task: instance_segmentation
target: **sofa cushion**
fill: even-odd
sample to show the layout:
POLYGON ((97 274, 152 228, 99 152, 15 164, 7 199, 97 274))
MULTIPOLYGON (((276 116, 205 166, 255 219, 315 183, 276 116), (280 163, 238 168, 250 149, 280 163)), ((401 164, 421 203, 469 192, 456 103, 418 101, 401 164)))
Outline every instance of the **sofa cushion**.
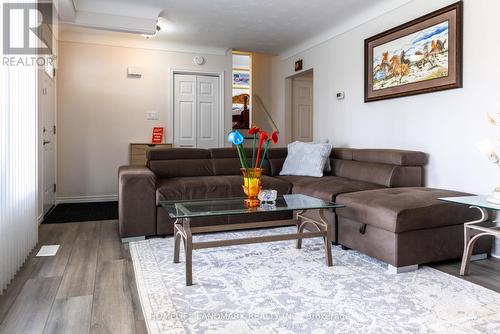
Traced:
POLYGON ((427 162, 427 156, 425 153, 417 151, 412 151, 389 149, 356 149, 352 151, 352 160, 373 163, 379 163, 396 165, 401 166, 424 166, 427 162))
MULTIPOLYGON (((158 206, 160 201, 200 199, 215 198, 245 197, 242 187, 242 176, 232 175, 227 176, 214 176, 186 177, 163 179, 159 180, 157 185, 156 200, 158 206)), ((280 195, 290 193, 292 186, 290 182, 267 176, 262 176, 262 183, 263 189, 276 189, 280 195)))
POLYGON ((148 160, 147 165, 151 171, 155 174, 157 178, 183 177, 194 176, 209 176, 214 175, 213 166, 210 156, 210 152, 208 150, 200 149, 178 148, 171 148, 173 149, 154 150, 148 151, 148 160))
POLYGON ((388 164, 353 161, 347 160, 332 159, 332 173, 337 176, 381 185, 387 187, 407 187, 422 186, 422 177, 423 171, 421 166, 401 166, 388 164))
MULTIPOLYGON (((216 148, 214 149, 209 149, 211 159, 213 167, 214 175, 241 175, 241 170, 240 172, 241 164, 236 148, 216 148)), ((264 175, 270 175, 270 169, 269 162, 265 159, 262 167, 264 171, 264 175)), ((247 162, 250 164, 252 157, 252 148, 246 148, 245 153, 247 158, 247 162)))
POLYGON ((312 196, 327 201, 335 201, 337 195, 344 193, 384 188, 381 186, 376 184, 360 181, 352 180, 335 176, 326 176, 321 178, 309 177, 287 176, 279 176, 280 179, 293 183, 292 193, 297 194, 302 194, 312 196))
POLYGON ((338 216, 383 229, 395 233, 461 224, 467 221, 477 219, 477 214, 465 206, 459 206, 436 200, 441 197, 465 196, 469 194, 453 191, 420 187, 413 187, 409 188, 390 188, 343 194, 336 197, 336 202, 347 206, 336 211, 338 216))

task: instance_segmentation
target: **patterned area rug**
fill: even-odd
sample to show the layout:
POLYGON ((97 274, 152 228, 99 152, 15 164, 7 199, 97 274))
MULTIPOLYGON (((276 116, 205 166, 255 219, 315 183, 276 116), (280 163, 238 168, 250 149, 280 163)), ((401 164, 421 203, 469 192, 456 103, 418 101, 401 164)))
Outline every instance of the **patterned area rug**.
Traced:
MULTIPOLYGON (((183 258, 181 249, 181 263, 173 264, 173 238, 132 242, 130 246, 141 303, 148 329, 150 334, 167 333, 352 333, 500 333, 500 294, 425 266, 415 272, 395 275, 386 273, 386 265, 355 251, 342 251, 338 246, 333 249, 334 267, 325 266, 323 243, 320 238, 304 240, 302 250, 295 249, 294 241, 279 242, 198 250, 193 251, 193 286, 186 287, 183 258)), ((209 240, 276 233, 276 230, 255 230, 195 236, 195 240, 209 240)), ((293 232, 295 228, 280 228, 293 232)))

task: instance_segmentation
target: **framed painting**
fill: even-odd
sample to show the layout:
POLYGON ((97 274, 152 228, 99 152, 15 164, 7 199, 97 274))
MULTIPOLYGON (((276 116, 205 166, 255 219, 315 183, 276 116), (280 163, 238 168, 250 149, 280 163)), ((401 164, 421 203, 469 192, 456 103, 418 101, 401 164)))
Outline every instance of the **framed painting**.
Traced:
POLYGON ((233 69, 233 88, 238 89, 249 89, 250 87, 250 71, 246 69, 233 69))
POLYGON ((402 25, 374 36, 365 40, 365 102, 368 102, 462 87, 463 3, 458 2, 402 25))

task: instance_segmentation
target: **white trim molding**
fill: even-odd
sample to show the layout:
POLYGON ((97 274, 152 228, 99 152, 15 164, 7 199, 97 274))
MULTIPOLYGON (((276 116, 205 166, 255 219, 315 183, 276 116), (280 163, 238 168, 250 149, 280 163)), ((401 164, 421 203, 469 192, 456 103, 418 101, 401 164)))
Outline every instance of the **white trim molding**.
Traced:
POLYGON ((118 195, 98 195, 96 196, 85 196, 63 197, 57 197, 56 200, 56 204, 71 203, 88 203, 99 202, 118 201, 118 195))

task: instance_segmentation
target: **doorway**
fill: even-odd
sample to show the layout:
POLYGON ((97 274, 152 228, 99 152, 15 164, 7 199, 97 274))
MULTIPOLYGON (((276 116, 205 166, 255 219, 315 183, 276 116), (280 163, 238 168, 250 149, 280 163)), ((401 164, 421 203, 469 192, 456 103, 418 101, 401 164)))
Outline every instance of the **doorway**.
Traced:
POLYGON ((295 76, 291 78, 291 135, 291 140, 293 141, 312 142, 314 137, 313 128, 314 117, 313 94, 313 71, 311 70, 295 76))
POLYGON ((221 143, 224 126, 222 107, 223 96, 222 76, 215 74, 189 73, 173 73, 173 141, 174 147, 191 148, 214 148, 221 147, 221 143))

